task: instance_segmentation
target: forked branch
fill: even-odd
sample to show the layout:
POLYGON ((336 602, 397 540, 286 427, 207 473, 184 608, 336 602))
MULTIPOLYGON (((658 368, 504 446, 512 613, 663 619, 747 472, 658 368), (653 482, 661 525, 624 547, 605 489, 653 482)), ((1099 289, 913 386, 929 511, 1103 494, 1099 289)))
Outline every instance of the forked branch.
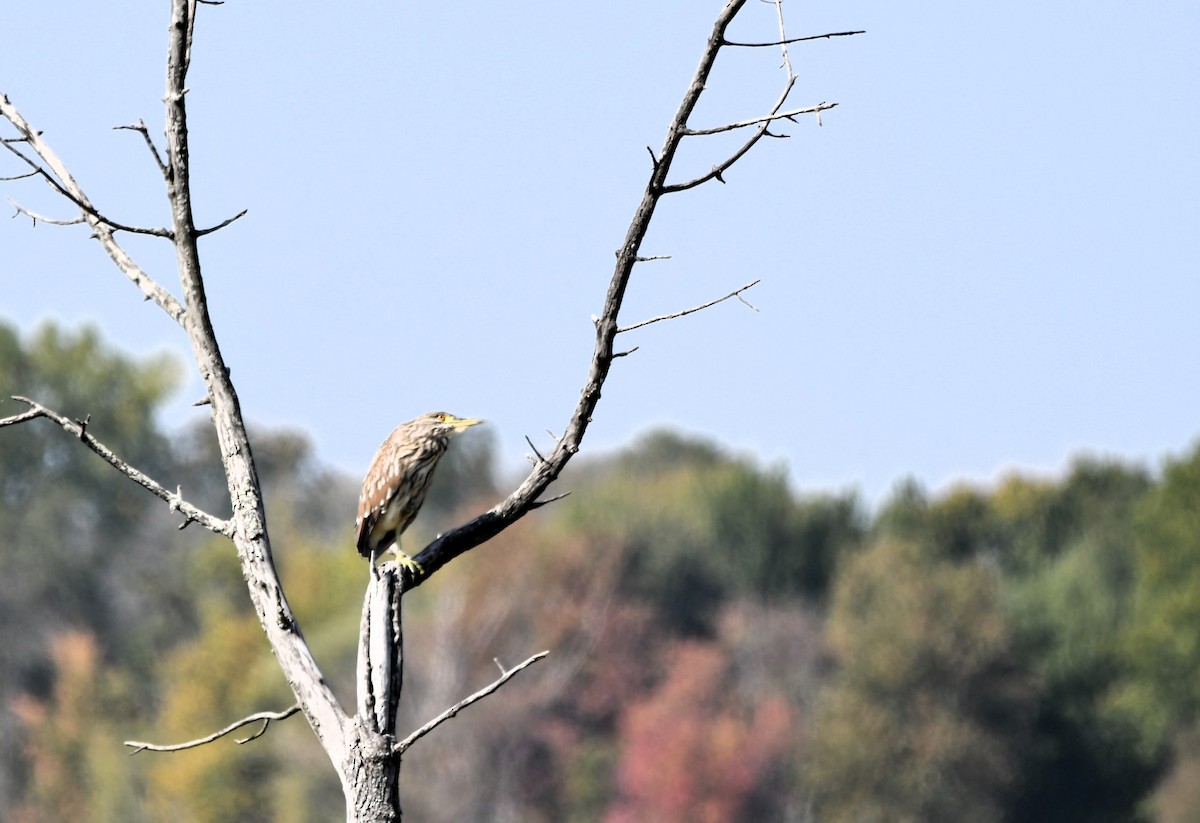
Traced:
POLYGON ((81 210, 82 217, 91 227, 96 238, 116 265, 139 289, 147 300, 153 301, 180 325, 184 320, 184 306, 166 289, 156 282, 136 264, 115 239, 113 226, 98 215, 91 203, 64 163, 42 138, 41 133, 32 127, 4 94, 0 92, 0 116, 9 121, 21 137, 2 141, 5 147, 27 164, 34 167, 34 174, 41 176, 81 210), (25 143, 44 162, 44 168, 13 147, 17 143, 25 143))

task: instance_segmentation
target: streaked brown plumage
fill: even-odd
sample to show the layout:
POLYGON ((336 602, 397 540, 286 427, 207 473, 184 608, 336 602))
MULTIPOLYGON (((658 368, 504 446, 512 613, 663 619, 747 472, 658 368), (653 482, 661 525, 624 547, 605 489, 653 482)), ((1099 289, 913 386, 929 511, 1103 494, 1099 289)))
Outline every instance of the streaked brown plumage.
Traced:
POLYGON ((485 421, 459 418, 445 412, 433 412, 404 423, 395 429, 378 450, 365 477, 360 497, 355 527, 355 540, 359 553, 366 557, 392 549, 404 565, 415 566, 410 559, 399 550, 399 537, 415 518, 428 492, 434 469, 446 450, 451 436, 485 421))

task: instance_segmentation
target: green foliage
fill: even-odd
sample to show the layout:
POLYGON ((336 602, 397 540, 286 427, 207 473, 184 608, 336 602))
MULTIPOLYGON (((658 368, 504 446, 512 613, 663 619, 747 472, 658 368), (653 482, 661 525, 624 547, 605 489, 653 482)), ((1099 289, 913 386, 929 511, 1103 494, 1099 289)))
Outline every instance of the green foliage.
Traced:
MULTIPOLYGON (((92 575, 58 575, 64 565, 102 562, 118 549, 117 535, 135 531, 152 498, 131 483, 114 483, 113 469, 49 421, 25 423, 18 434, 7 431, 0 441, 0 530, 9 535, 20 533, 25 538, 0 554, 0 579, 9 582, 0 601, 8 606, 29 598, 56 597, 66 604, 78 603, 91 620, 104 605, 89 584, 92 575), (89 535, 105 535, 106 540, 89 539, 89 535), (19 590, 10 584, 20 580, 19 590)), ((12 329, 0 324, 0 389, 5 394, 24 394, 75 419, 89 419, 87 430, 120 452, 129 463, 153 472, 169 465, 169 446, 153 425, 153 413, 176 383, 176 363, 163 355, 137 364, 105 348, 91 328, 75 334, 61 333, 53 324, 42 327, 23 348, 12 329)), ((4 401, 5 415, 21 411, 16 401, 4 401)))
POLYGON ((725 599, 743 594, 774 598, 823 596, 840 555, 862 538, 864 519, 854 496, 795 499, 782 468, 761 469, 749 460, 730 457, 709 444, 666 432, 645 436, 607 465, 583 467, 582 489, 557 512, 569 530, 608 535, 628 548, 628 587, 659 604, 675 629, 689 635, 711 632, 711 617, 725 599))
POLYGON ((1015 665, 1011 638, 1000 607, 996 574, 978 563, 950 563, 911 543, 887 538, 854 558, 839 578, 828 626, 829 644, 841 671, 821 702, 813 734, 808 773, 824 819, 834 821, 882 820, 915 821, 1002 820, 1005 794, 1018 775, 1021 749, 1031 717, 1033 690, 1029 680, 1015 665))
POLYGON ((956 486, 943 496, 931 501, 923 488, 911 479, 900 482, 874 522, 875 537, 893 537, 915 541, 941 557, 959 559, 985 554, 999 562, 1006 571, 1019 575, 1038 571, 1073 544, 1092 536, 1105 539, 1112 533, 1128 528, 1132 507, 1151 484, 1144 471, 1115 462, 1083 458, 1075 461, 1063 482, 1042 480, 1014 474, 1004 479, 995 490, 990 492, 964 485, 956 486))
POLYGON ((996 566, 1004 611, 1013 635, 1015 660, 1040 684, 1029 746, 1024 750, 1020 789, 1012 791, 1005 813, 1011 820, 1126 820, 1153 780, 1155 765, 1134 750, 1130 723, 1108 710, 1108 694, 1123 678, 1118 637, 1128 618, 1132 581, 1133 511, 1151 483, 1144 471, 1112 462, 1080 459, 1061 482, 1013 475, 991 492, 960 486, 933 500, 913 482, 901 484, 875 522, 876 538, 901 537, 915 542, 928 557, 959 562, 976 557, 996 566))
MULTIPOLYGON (((50 700, 58 668, 50 652, 54 639, 76 629, 87 629, 104 656, 121 659, 130 667, 128 683, 145 698, 141 689, 166 626, 178 620, 182 608, 168 556, 157 546, 152 497, 131 483, 119 481, 113 469, 50 421, 37 420, 0 432, 0 583, 0 623, 4 628, 0 651, 0 739, 0 811, 15 776, 21 774, 21 726, 6 709, 22 692, 37 700, 50 700)), ((0 407, 0 415, 9 416, 24 409, 8 395, 23 394, 77 419, 91 419, 87 428, 136 466, 161 476, 171 464, 170 446, 157 429, 152 416, 176 382, 177 366, 165 355, 135 361, 106 347, 91 328, 69 334, 47 324, 23 342, 12 328, 0 322, 0 407)))
POLYGON ((1012 584, 1008 607, 1025 663, 1038 675, 1042 687, 1033 743, 1026 754, 1025 789, 1014 797, 1011 819, 1031 821, 1073 819, 1096 821, 1125 821, 1152 783, 1157 764, 1138 753, 1131 725, 1108 708, 1110 691, 1122 682, 1123 671, 1119 638, 1127 620, 1131 581, 1131 540, 1128 527, 1105 535, 1089 535, 1046 563, 1041 574, 1024 576, 1012 584))
POLYGON ((1200 447, 1184 458, 1168 462, 1162 482, 1146 497, 1135 522, 1135 580, 1131 619, 1122 639, 1123 656, 1131 675, 1116 697, 1117 707, 1134 721, 1141 732, 1141 745, 1147 754, 1164 752, 1178 734, 1200 721, 1200 506, 1200 447))
POLYGON ((1133 507, 1149 487, 1150 481, 1144 471, 1111 461, 1080 459, 1073 463, 1065 481, 1058 483, 1033 480, 1014 476, 1004 481, 992 496, 1000 559, 1006 567, 1019 574, 1039 571, 1043 563, 1052 559, 1079 541, 1087 539, 1110 540, 1113 534, 1127 533, 1133 507))

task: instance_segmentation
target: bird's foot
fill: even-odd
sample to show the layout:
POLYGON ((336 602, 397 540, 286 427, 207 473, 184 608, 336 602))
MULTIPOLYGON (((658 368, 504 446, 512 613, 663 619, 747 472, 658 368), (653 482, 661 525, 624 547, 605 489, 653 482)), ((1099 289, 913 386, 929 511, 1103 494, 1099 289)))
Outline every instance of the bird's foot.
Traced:
POLYGON ((399 565, 408 569, 415 575, 423 575, 424 571, 420 564, 403 552, 399 551, 395 551, 396 560, 399 565))

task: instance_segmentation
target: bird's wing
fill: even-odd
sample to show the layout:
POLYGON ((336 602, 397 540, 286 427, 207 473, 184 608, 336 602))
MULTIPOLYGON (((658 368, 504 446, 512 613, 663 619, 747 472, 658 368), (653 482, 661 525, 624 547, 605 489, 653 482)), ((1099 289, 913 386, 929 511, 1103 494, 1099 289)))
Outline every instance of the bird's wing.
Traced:
POLYGON ((368 543, 370 535, 384 506, 372 506, 365 487, 360 497, 358 511, 355 522, 355 543, 359 553, 365 556, 370 554, 368 543))
POLYGON ((390 435, 380 447, 373 459, 364 480, 360 495, 355 525, 355 543, 361 555, 368 557, 373 547, 369 543, 374 528, 399 490, 399 484, 403 482, 402 467, 411 457, 415 449, 400 433, 401 427, 390 435))

